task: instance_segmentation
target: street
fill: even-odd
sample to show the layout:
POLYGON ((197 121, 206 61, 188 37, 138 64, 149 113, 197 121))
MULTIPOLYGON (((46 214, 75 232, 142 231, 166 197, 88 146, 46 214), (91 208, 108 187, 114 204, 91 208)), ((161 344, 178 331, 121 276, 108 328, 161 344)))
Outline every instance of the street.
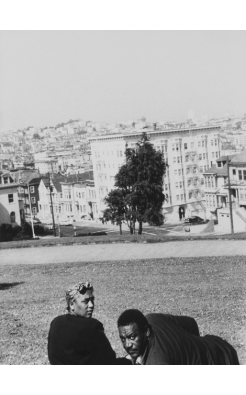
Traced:
POLYGON ((152 243, 148 244, 142 243, 117 243, 105 244, 73 245, 65 246, 59 245, 51 247, 45 247, 25 248, 0 250, 0 265, 37 264, 63 263, 68 262, 83 262, 110 261, 137 259, 150 259, 159 258, 182 257, 230 256, 246 256, 246 245, 245 240, 195 240, 193 241, 172 241, 164 243, 152 243))

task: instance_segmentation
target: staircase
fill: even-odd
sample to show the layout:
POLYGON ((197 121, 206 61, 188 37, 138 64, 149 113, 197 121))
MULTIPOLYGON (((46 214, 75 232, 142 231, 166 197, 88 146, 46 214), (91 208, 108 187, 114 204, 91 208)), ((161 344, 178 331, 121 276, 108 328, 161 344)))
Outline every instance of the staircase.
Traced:
POLYGON ((235 212, 246 224, 246 210, 244 208, 240 208, 236 210, 235 212))

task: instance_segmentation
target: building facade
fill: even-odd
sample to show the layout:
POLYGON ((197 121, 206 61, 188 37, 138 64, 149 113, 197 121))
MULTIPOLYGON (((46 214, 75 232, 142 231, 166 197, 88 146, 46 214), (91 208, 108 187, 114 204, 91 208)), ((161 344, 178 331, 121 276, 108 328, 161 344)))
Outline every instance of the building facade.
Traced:
MULTIPOLYGON (((228 170, 227 157, 224 156, 219 158, 216 166, 213 166, 204 173, 205 183, 205 188, 207 216, 211 218, 218 219, 220 230, 229 230, 231 226, 230 221, 228 175, 228 170)), ((232 212, 233 212, 233 221, 238 231, 245 231, 246 227, 246 149, 240 153, 228 156, 229 164, 230 192, 232 212)))
POLYGON ((21 217, 24 213, 20 211, 21 209, 19 202, 18 193, 18 185, 13 179, 9 173, 0 173, 0 225, 4 223, 8 224, 17 225, 21 225, 21 217))
POLYGON ((50 192, 50 185, 51 187, 53 209, 55 221, 59 221, 59 219, 74 219, 78 221, 84 216, 87 216, 92 214, 93 218, 97 217, 97 204, 95 188, 93 180, 89 181, 84 181, 80 183, 54 179, 49 180, 47 179, 41 179, 39 187, 39 194, 40 198, 39 203, 39 215, 42 220, 51 219, 52 211, 50 192))
MULTIPOLYGON (((166 173, 164 177, 164 193, 166 198, 163 206, 163 210, 165 214, 166 220, 175 221, 191 215, 198 215, 205 217, 206 213, 203 172, 213 165, 220 155, 220 126, 210 127, 205 127, 178 129, 152 130, 145 130, 151 143, 154 145, 155 149, 161 151, 168 165, 166 173)), ((104 199, 110 190, 114 188, 115 176, 120 168, 125 162, 125 148, 135 148, 136 144, 141 138, 142 132, 136 131, 136 132, 114 135, 107 135, 90 138, 93 168, 96 192, 97 196, 98 214, 100 217, 105 207, 104 199)))

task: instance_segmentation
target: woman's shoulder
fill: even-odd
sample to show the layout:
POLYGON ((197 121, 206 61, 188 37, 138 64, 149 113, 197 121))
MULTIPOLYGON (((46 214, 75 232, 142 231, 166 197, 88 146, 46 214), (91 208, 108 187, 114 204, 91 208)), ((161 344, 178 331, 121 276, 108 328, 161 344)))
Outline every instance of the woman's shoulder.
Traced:
POLYGON ((100 330, 99 329, 103 330, 103 324, 98 320, 94 318, 87 318, 79 316, 74 315, 67 313, 68 314, 61 315, 54 318, 51 323, 56 324, 62 324, 69 323, 74 324, 85 327, 86 328, 96 329, 100 330))

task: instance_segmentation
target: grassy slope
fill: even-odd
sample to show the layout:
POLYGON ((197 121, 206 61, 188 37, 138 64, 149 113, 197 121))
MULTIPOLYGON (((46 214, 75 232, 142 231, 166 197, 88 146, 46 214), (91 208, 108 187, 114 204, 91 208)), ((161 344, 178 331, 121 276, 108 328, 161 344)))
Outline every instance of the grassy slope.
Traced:
POLYGON ((200 236, 195 234, 193 235, 185 235, 181 236, 171 235, 165 235, 160 230, 155 231, 156 235, 147 234, 145 233, 141 235, 131 235, 128 233, 123 233, 123 235, 119 235, 118 233, 109 233, 105 236, 94 236, 72 237, 65 237, 47 238, 36 240, 15 241, 9 242, 0 242, 0 249, 21 248, 46 246, 59 245, 85 244, 98 243, 103 243, 107 244, 112 243, 128 242, 137 243, 155 243, 173 241, 200 240, 204 240, 209 239, 214 240, 219 239, 232 240, 230 239, 242 240, 246 240, 246 232, 234 234, 234 235, 229 234, 223 235, 202 235, 200 236))
POLYGON ((210 333, 221 336, 233 344, 238 352, 241 363, 246 364, 246 325, 245 302, 246 291, 245 278, 246 271, 245 257, 219 257, 214 258, 190 258, 155 260, 140 260, 108 262, 30 266, 12 266, 1 267, 0 291, 1 299, 0 309, 1 319, 0 336, 1 344, 0 364, 48 364, 46 352, 47 337, 50 321, 56 316, 65 312, 64 291, 68 285, 81 280, 89 280, 94 284, 96 301, 95 317, 104 323, 106 333, 118 355, 122 355, 123 351, 118 338, 116 323, 119 314, 126 308, 140 308, 144 313, 153 312, 166 312, 176 314, 184 314, 192 316, 197 320, 202 334, 210 333), (7 290, 3 284, 17 282, 24 282, 7 290))

